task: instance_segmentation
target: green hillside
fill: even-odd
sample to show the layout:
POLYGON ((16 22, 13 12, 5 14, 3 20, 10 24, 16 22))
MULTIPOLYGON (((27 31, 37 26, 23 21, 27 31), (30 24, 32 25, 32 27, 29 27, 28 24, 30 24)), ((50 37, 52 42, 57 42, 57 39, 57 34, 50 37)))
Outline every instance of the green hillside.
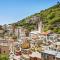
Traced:
POLYGON ((38 20, 42 20, 42 21, 44 25, 44 31, 51 30, 56 33, 60 33, 60 3, 58 2, 57 4, 47 9, 43 10, 40 12, 28 17, 24 19, 19 21, 20 22, 15 23, 15 25, 16 27, 21 26, 22 26, 28 29, 28 30, 32 30, 36 28, 38 20))

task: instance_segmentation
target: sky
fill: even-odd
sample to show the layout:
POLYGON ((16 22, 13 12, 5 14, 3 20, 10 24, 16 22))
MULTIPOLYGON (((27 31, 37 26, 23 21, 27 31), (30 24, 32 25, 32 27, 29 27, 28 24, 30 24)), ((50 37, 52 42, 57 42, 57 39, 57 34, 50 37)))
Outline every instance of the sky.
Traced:
POLYGON ((55 5, 56 4, 58 0, 0 0, 0 25, 13 23, 19 21, 24 18, 33 14, 40 12, 42 10, 49 8, 51 6, 55 5))

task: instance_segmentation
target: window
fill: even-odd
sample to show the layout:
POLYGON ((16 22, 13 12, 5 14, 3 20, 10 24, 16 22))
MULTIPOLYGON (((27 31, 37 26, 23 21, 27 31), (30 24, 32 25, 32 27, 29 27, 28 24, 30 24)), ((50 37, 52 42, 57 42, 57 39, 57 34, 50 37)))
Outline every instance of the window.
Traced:
POLYGON ((3 51, 4 53, 6 52, 4 51, 3 51))
POLYGON ((1 47, 0 49, 0 55, 1 53, 1 47))
POLYGON ((55 56, 52 58, 55 59, 55 56))

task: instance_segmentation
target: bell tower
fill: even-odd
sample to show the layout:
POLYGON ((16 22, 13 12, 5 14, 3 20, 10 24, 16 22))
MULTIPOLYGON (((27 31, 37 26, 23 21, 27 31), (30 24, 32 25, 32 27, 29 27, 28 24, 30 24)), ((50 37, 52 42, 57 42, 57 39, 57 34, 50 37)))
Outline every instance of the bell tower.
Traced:
POLYGON ((42 33, 43 29, 43 24, 41 20, 38 22, 38 29, 39 33, 42 33))

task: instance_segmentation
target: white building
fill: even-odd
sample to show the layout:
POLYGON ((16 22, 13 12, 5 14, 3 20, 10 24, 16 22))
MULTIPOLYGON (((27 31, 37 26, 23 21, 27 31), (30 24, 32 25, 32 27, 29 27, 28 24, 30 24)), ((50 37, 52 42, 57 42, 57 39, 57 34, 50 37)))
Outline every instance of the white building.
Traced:
POLYGON ((24 28, 20 27, 19 26, 16 30, 15 28, 15 34, 18 38, 18 40, 24 40, 25 36, 26 36, 25 33, 24 28))

